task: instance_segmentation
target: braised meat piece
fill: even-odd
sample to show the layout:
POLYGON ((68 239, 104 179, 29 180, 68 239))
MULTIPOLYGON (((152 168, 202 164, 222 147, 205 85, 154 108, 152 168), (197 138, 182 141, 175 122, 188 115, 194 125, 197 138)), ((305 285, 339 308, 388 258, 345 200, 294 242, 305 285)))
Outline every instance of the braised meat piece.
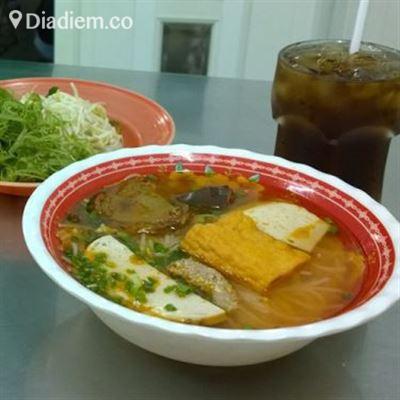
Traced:
POLYGON ((203 211, 216 210, 221 210, 227 208, 234 200, 234 193, 232 189, 226 185, 221 186, 206 186, 202 188, 189 192, 181 194, 177 196, 177 200, 190 206, 203 211))
POLYGON ((187 205, 181 203, 173 204, 156 192, 156 188, 155 183, 145 177, 137 176, 128 179, 118 184, 104 190, 93 197, 89 203, 90 207, 102 217, 109 226, 117 228, 122 228, 132 233, 158 233, 164 230, 171 230, 181 227, 187 221, 189 214, 189 209, 187 205))

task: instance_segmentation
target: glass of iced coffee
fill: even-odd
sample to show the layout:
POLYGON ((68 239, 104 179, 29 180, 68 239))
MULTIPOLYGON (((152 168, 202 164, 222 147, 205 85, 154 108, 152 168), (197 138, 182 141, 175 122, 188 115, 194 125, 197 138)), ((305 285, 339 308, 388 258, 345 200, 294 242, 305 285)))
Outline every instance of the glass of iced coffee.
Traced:
POLYGON ((363 42, 359 52, 349 55, 349 41, 308 41, 293 44, 280 51, 272 92, 272 103, 273 115, 278 123, 278 130, 275 154, 293 161, 304 163, 337 176, 368 193, 376 199, 380 201, 386 160, 391 138, 400 132, 400 51, 376 44, 363 42))

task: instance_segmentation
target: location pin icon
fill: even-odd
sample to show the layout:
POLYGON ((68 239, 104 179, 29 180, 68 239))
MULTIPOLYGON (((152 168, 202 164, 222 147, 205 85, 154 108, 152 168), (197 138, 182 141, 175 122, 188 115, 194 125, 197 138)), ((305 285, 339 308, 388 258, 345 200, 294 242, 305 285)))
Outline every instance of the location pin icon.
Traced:
POLYGON ((11 22, 16 30, 23 16, 21 11, 17 10, 14 10, 9 13, 9 18, 11 22))

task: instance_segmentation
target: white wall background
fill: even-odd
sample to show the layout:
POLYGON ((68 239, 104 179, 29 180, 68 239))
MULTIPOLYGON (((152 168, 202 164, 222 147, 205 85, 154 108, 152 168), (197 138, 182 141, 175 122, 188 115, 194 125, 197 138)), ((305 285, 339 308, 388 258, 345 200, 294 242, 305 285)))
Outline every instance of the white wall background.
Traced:
MULTIPOLYGON (((400 0, 370 0, 369 12, 367 17, 364 35, 364 40, 383 44, 400 50, 400 0)), ((332 20, 329 32, 330 37, 340 36, 351 37, 354 22, 358 5, 358 1, 352 0, 348 1, 336 0, 332 12, 332 20), (346 7, 342 7, 345 2, 346 7)))
MULTIPOLYGON (((74 15, 101 16, 108 18, 112 16, 131 16, 135 22, 132 30, 65 30, 56 32, 56 51, 55 58, 57 63, 151 71, 159 71, 160 63, 161 35, 162 21, 205 22, 213 23, 213 31, 209 69, 209 76, 235 77, 253 79, 272 80, 278 51, 284 46, 295 41, 320 38, 350 38, 357 8, 358 0, 113 0, 56 0, 56 14, 61 15, 66 11, 73 11, 74 15)), ((364 36, 365 40, 381 43, 396 48, 400 48, 400 0, 370 0, 370 8, 364 36)))

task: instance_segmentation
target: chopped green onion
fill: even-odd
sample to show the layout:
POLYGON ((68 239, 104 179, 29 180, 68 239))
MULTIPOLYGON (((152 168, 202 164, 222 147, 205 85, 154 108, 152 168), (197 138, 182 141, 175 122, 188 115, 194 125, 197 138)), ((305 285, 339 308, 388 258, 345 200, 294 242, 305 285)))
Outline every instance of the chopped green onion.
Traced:
POLYGON ((170 285, 164 288, 164 293, 168 293, 166 294, 170 293, 175 290, 176 286, 177 285, 170 285))
POLYGON ((350 292, 344 292, 342 296, 343 300, 346 300, 347 301, 352 299, 353 298, 353 294, 350 292))
POLYGON ((260 180, 260 176, 259 174, 255 174, 251 176, 247 179, 251 182, 258 183, 260 180))
POLYGON ((194 216, 193 221, 195 223, 205 223, 214 222, 217 218, 218 216, 214 214, 198 214, 194 216))
POLYGON ((174 305, 169 303, 170 304, 166 304, 164 307, 165 310, 170 312, 177 311, 177 309, 174 305))
POLYGON ((175 249, 164 255, 156 256, 151 259, 148 259, 149 264, 161 270, 168 266, 171 263, 186 257, 186 253, 179 249, 175 249))
POLYGON ((158 181, 158 177, 156 175, 152 174, 148 174, 147 176, 146 174, 146 178, 150 181, 152 182, 156 182, 158 181))
POLYGON ((154 278, 150 276, 151 277, 146 277, 148 278, 143 281, 143 286, 146 293, 151 293, 155 291, 155 287, 158 281, 154 278))
POLYGON ((337 225, 329 218, 324 218, 324 221, 329 225, 328 229, 328 233, 334 234, 338 233, 339 229, 337 225))
POLYGON ((180 162, 178 162, 175 166, 175 170, 176 172, 180 172, 180 173, 184 171, 184 168, 182 163, 180 162))
POLYGON ((178 297, 185 297, 191 293, 193 293, 193 289, 189 286, 182 282, 179 282, 175 285, 171 285, 164 288, 164 292, 168 294, 174 291, 178 297))
POLYGON ((144 287, 140 287, 135 293, 134 296, 136 300, 143 304, 147 302, 146 292, 145 291, 144 287))
POLYGON ((204 171, 205 175, 210 176, 214 174, 215 174, 215 173, 212 167, 208 165, 206 165, 204 171))
POLYGON ((161 243, 157 242, 156 241, 153 245, 153 248, 156 253, 166 253, 168 252, 168 248, 161 243))
POLYGON ((192 288, 185 284, 179 281, 175 290, 176 294, 180 297, 185 297, 191 293, 193 292, 192 288))

